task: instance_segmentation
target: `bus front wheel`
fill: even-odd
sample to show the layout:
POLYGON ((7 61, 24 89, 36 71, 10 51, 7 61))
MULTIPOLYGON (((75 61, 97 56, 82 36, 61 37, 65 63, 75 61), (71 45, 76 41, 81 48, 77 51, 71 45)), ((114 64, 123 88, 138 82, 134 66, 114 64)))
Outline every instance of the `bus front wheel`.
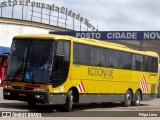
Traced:
POLYGON ((122 103, 124 107, 129 107, 131 105, 132 99, 132 92, 129 90, 128 89, 125 95, 124 100, 122 103))
POLYGON ((73 99, 74 99, 73 95, 73 91, 71 89, 67 94, 65 106, 65 110, 66 112, 70 112, 72 110, 73 104, 73 99))

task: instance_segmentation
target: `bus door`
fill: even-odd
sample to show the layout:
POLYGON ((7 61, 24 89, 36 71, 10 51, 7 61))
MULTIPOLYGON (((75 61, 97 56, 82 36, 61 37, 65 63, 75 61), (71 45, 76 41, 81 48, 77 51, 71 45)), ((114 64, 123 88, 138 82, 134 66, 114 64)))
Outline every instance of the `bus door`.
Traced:
POLYGON ((70 57, 70 42, 68 41, 58 41, 57 44, 57 48, 56 53, 55 60, 53 64, 54 64, 53 70, 52 81, 52 85, 53 87, 57 87, 65 82, 67 79, 69 69, 70 57))

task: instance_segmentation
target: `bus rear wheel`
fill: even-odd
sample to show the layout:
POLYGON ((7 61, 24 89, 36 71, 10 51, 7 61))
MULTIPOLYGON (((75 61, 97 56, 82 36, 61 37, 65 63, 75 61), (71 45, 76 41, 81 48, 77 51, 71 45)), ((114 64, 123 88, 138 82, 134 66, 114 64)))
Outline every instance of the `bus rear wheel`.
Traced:
POLYGON ((125 95, 124 100, 122 103, 124 107, 129 107, 131 105, 132 99, 132 92, 129 90, 128 89, 125 95))
POLYGON ((140 105, 141 97, 141 92, 139 91, 137 91, 134 97, 133 105, 135 106, 139 106, 140 105))
POLYGON ((71 111, 73 106, 73 100, 74 102, 73 98, 74 99, 73 95, 73 91, 71 89, 67 94, 65 106, 65 110, 66 112, 70 112, 71 111))

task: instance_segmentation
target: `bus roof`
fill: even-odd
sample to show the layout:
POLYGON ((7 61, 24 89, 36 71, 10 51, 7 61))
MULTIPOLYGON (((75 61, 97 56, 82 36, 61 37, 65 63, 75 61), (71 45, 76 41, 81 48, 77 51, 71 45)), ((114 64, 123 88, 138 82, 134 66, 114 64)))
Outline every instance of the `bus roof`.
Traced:
POLYGON ((68 40, 70 40, 70 37, 68 36, 57 35, 49 34, 25 34, 23 35, 16 36, 13 38, 40 38, 44 40, 49 39, 58 39, 56 40, 60 39, 64 39, 64 38, 68 40))
POLYGON ((155 52, 151 51, 141 51, 132 49, 127 47, 127 46, 119 44, 117 44, 109 42, 102 41, 88 38, 77 38, 70 36, 63 35, 47 34, 27 34, 25 35, 16 36, 13 38, 39 38, 45 40, 51 39, 51 40, 55 39, 57 40, 61 39, 70 40, 76 42, 88 44, 97 46, 101 46, 101 47, 113 49, 118 50, 129 52, 140 54, 151 56, 159 57, 157 56, 159 55, 155 52))

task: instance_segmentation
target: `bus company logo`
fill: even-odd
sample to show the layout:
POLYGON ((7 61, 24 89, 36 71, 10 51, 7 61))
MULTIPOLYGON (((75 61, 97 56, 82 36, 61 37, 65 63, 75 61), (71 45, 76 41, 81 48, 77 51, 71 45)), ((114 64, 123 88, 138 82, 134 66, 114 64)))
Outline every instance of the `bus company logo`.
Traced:
POLYGON ((82 81, 81 81, 78 86, 78 91, 81 92, 86 92, 83 84, 82 81))
POLYGON ((148 92, 148 89, 146 81, 144 74, 141 79, 140 84, 142 91, 143 92, 148 92))

